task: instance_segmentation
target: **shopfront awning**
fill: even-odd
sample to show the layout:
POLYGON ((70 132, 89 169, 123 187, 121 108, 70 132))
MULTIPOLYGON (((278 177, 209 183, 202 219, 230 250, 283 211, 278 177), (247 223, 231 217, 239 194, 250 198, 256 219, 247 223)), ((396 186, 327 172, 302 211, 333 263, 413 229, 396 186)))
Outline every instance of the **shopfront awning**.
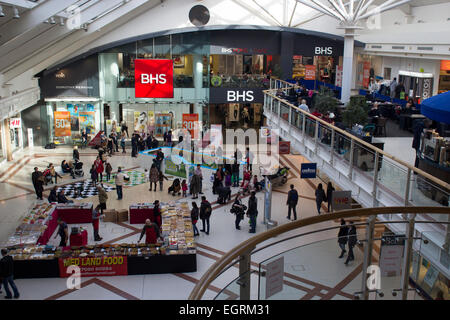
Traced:
POLYGON ((423 101, 421 105, 421 113, 430 119, 448 124, 450 124, 450 90, 449 92, 443 93, 432 97, 423 101))

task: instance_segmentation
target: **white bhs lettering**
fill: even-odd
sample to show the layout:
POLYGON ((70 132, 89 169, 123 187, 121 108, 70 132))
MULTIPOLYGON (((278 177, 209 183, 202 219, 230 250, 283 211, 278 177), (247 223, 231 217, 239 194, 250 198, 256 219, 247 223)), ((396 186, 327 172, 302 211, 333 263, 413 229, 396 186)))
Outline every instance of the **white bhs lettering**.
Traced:
POLYGON ((144 84, 153 84, 154 81, 157 84, 165 84, 167 83, 166 74, 158 74, 154 75, 150 74, 141 74, 141 83, 144 84))
POLYGON ((245 102, 250 102, 254 101, 253 91, 243 91, 242 93, 238 91, 227 91, 227 101, 230 102, 236 102, 240 101, 245 102))
POLYGON ((333 53, 333 48, 331 47, 315 47, 315 54, 318 55, 332 55, 333 53))

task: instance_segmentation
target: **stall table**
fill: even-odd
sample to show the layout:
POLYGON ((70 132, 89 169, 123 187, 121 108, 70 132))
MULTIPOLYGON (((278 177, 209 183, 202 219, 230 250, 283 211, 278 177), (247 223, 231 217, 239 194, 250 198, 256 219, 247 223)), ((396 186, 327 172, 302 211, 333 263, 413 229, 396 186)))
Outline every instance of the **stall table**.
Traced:
POLYGON ((74 233, 70 234, 70 246, 84 246, 88 244, 88 235, 87 230, 84 230, 80 232, 75 234, 74 233))
POLYGON ((153 205, 147 204, 140 204, 136 205, 130 205, 129 212, 129 216, 130 224, 144 224, 146 219, 150 219, 153 222, 155 222, 155 219, 153 211, 153 205))
POLYGON ((84 203, 79 205, 69 204, 58 204, 56 208, 58 214, 58 218, 60 218, 68 224, 74 224, 91 223, 92 219, 93 203, 84 203))

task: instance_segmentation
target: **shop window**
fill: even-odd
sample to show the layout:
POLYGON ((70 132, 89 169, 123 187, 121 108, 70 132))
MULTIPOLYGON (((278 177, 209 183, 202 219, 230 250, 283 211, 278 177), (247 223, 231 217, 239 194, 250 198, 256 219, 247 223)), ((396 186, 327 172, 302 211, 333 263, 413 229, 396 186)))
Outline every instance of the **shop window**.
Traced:
POLYGON ((164 36, 160 37, 154 39, 154 57, 157 59, 171 59, 171 53, 172 55, 171 48, 171 37, 169 34, 168 36, 164 36))
POLYGON ((392 69, 390 68, 384 68, 384 79, 391 79, 391 77, 392 69))
POLYGON ((140 59, 149 59, 153 58, 154 44, 154 39, 152 38, 153 39, 148 39, 137 41, 137 58, 140 59))

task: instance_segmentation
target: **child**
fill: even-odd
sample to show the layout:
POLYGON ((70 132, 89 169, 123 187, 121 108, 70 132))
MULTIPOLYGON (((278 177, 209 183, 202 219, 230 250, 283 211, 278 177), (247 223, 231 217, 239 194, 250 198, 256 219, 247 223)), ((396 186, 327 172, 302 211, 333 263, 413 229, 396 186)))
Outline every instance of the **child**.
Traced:
POLYGON ((183 179, 182 183, 182 187, 183 197, 187 197, 187 191, 188 187, 185 179, 184 181, 183 179))
POLYGON ((168 180, 168 178, 163 174, 161 170, 159 170, 159 179, 160 191, 163 191, 163 183, 164 179, 168 180))
POLYGON ((148 184, 149 180, 149 172, 146 168, 145 171, 145 182, 147 182, 148 184))
POLYGON ((258 181, 257 175, 254 175, 253 182, 253 186, 255 190, 256 191, 260 191, 260 183, 258 181))
POLYGON ((90 169, 91 178, 95 187, 96 183, 97 185, 98 178, 98 174, 96 169, 95 164, 93 164, 91 170, 90 169))
POLYGON ((231 179, 231 175, 229 171, 227 171, 225 177, 225 186, 227 187, 231 187, 232 183, 231 179))
POLYGON ((106 179, 107 183, 109 181, 111 177, 112 167, 110 163, 108 162, 107 161, 105 169, 106 175, 106 179))

